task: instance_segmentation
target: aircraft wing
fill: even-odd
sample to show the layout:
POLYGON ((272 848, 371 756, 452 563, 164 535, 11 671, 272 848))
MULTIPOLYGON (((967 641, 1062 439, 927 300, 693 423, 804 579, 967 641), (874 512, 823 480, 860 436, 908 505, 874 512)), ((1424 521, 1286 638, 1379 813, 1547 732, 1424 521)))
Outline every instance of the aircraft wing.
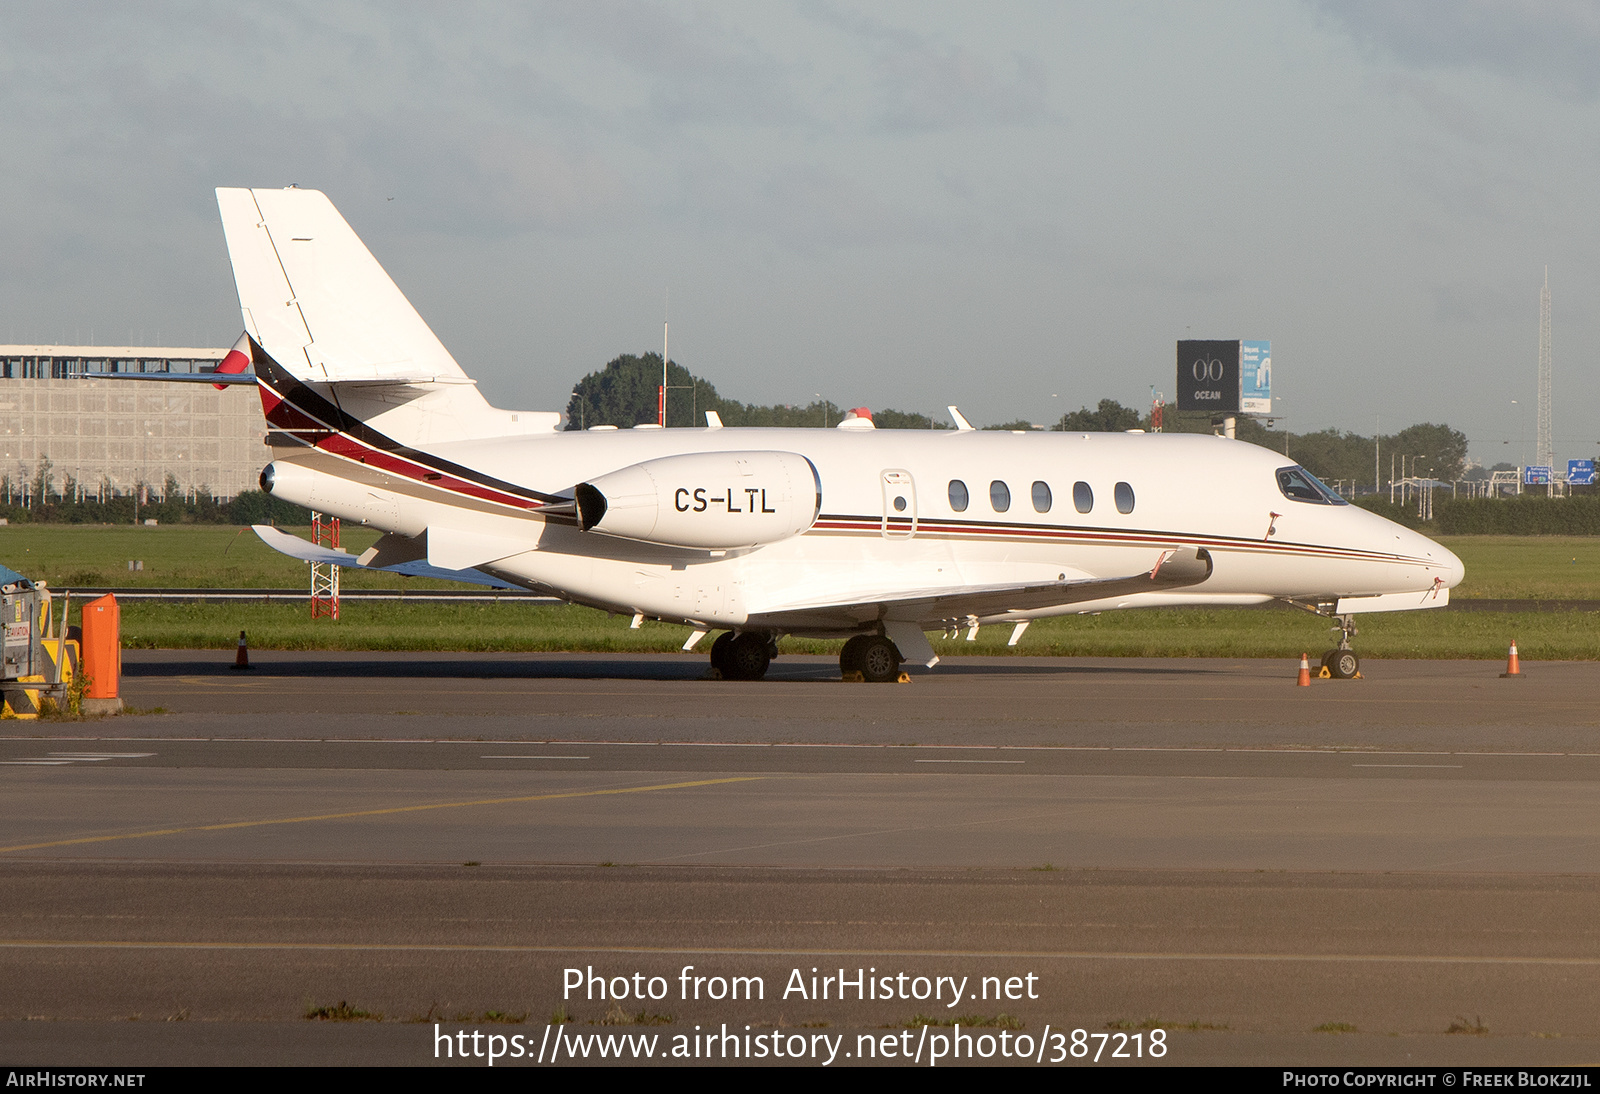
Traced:
POLYGON ((263 542, 276 551, 304 561, 395 573, 406 576, 435 578, 488 586, 501 589, 516 588, 503 580, 475 569, 453 570, 428 565, 425 560, 420 559, 384 565, 364 565, 358 556, 330 547, 320 546, 271 526, 253 525, 253 529, 263 542))
MULTIPOLYGON (((879 605, 885 618, 913 621, 925 626, 954 625, 970 617, 986 618, 1011 612, 1035 610, 1198 585, 1210 576, 1214 563, 1205 549, 1187 548, 1162 550, 1152 570, 1128 576, 1105 579, 1078 579, 1041 583, 967 586, 922 590, 900 590, 882 597, 862 596, 856 602, 879 605)), ((786 605, 786 610, 824 605, 786 605)))

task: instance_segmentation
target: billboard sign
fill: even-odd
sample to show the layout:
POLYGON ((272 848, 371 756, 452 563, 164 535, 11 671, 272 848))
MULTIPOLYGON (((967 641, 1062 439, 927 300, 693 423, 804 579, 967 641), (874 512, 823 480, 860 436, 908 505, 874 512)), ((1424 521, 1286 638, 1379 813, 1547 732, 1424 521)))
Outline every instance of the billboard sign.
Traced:
POLYGON ((1180 411, 1205 411, 1225 415, 1237 414, 1240 410, 1240 357, 1241 343, 1237 340, 1186 340, 1177 342, 1177 367, 1176 376, 1177 406, 1180 411))
POLYGON ((1552 468, 1548 466, 1525 466, 1524 471, 1524 485, 1546 485, 1552 481, 1552 468))
POLYGON ((1240 372, 1241 390, 1239 410, 1241 414, 1268 416, 1272 413, 1271 380, 1271 354, 1270 341, 1257 341, 1245 340, 1240 343, 1240 372))
POLYGON ((1595 481, 1595 461, 1591 459, 1583 459, 1581 460, 1569 460, 1568 467, 1567 480, 1570 485, 1593 485, 1595 481))

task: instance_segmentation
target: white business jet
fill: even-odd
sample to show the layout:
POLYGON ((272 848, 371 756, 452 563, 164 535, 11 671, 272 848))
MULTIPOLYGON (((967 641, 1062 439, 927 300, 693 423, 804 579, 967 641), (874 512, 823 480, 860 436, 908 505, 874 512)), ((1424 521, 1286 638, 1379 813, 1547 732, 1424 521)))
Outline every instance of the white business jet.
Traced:
POLYGON ((561 415, 493 409, 326 197, 318 191, 290 188, 217 190, 246 333, 209 381, 258 383, 274 455, 260 482, 272 495, 384 533, 359 559, 265 528, 266 542, 297 557, 519 586, 604 610, 692 627, 686 650, 715 629, 711 663, 725 678, 761 679, 783 634, 845 639, 840 670, 874 682, 899 679, 903 661, 938 662, 925 633, 1012 623, 1014 641, 1033 618, 1122 608, 1255 605, 1278 600, 1336 619, 1342 638, 1323 660, 1335 677, 1355 676, 1359 663, 1349 644, 1356 613, 1441 607, 1464 574, 1460 560, 1437 542, 1347 503, 1302 468, 1263 448, 1214 436, 977 431, 952 407, 957 430, 877 431, 862 413, 831 429, 722 428, 712 413, 705 428, 559 429, 561 415))

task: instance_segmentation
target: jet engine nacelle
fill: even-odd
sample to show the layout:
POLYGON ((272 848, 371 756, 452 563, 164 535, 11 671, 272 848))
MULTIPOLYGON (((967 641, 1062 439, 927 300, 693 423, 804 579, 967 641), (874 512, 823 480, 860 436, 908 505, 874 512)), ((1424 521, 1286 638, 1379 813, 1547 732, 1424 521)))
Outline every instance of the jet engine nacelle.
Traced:
POLYGON ((408 535, 418 534, 426 525, 426 518, 417 512, 414 504, 409 504, 390 491, 356 482, 284 460, 275 460, 262 471, 259 482, 263 491, 277 498, 354 523, 371 524, 388 531, 400 531, 408 535))
POLYGON ((633 465, 578 485, 574 492, 581 529, 622 538, 668 546, 727 550, 772 544, 808 530, 818 517, 821 501, 820 479, 810 460, 796 453, 771 451, 697 453, 666 457, 633 465))

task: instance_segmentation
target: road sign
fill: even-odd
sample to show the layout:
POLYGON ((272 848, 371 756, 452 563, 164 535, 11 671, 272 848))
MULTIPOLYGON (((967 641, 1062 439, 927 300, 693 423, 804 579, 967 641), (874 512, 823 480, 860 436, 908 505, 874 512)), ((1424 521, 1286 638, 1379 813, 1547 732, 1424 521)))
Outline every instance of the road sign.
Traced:
POLYGON ((1595 483, 1596 472, 1594 459, 1583 459, 1581 460, 1569 460, 1567 477, 1569 485, 1591 485, 1595 483))
POLYGON ((1523 481, 1525 485, 1545 485, 1551 483, 1553 470, 1550 466, 1526 466, 1524 470, 1524 477, 1523 481))

